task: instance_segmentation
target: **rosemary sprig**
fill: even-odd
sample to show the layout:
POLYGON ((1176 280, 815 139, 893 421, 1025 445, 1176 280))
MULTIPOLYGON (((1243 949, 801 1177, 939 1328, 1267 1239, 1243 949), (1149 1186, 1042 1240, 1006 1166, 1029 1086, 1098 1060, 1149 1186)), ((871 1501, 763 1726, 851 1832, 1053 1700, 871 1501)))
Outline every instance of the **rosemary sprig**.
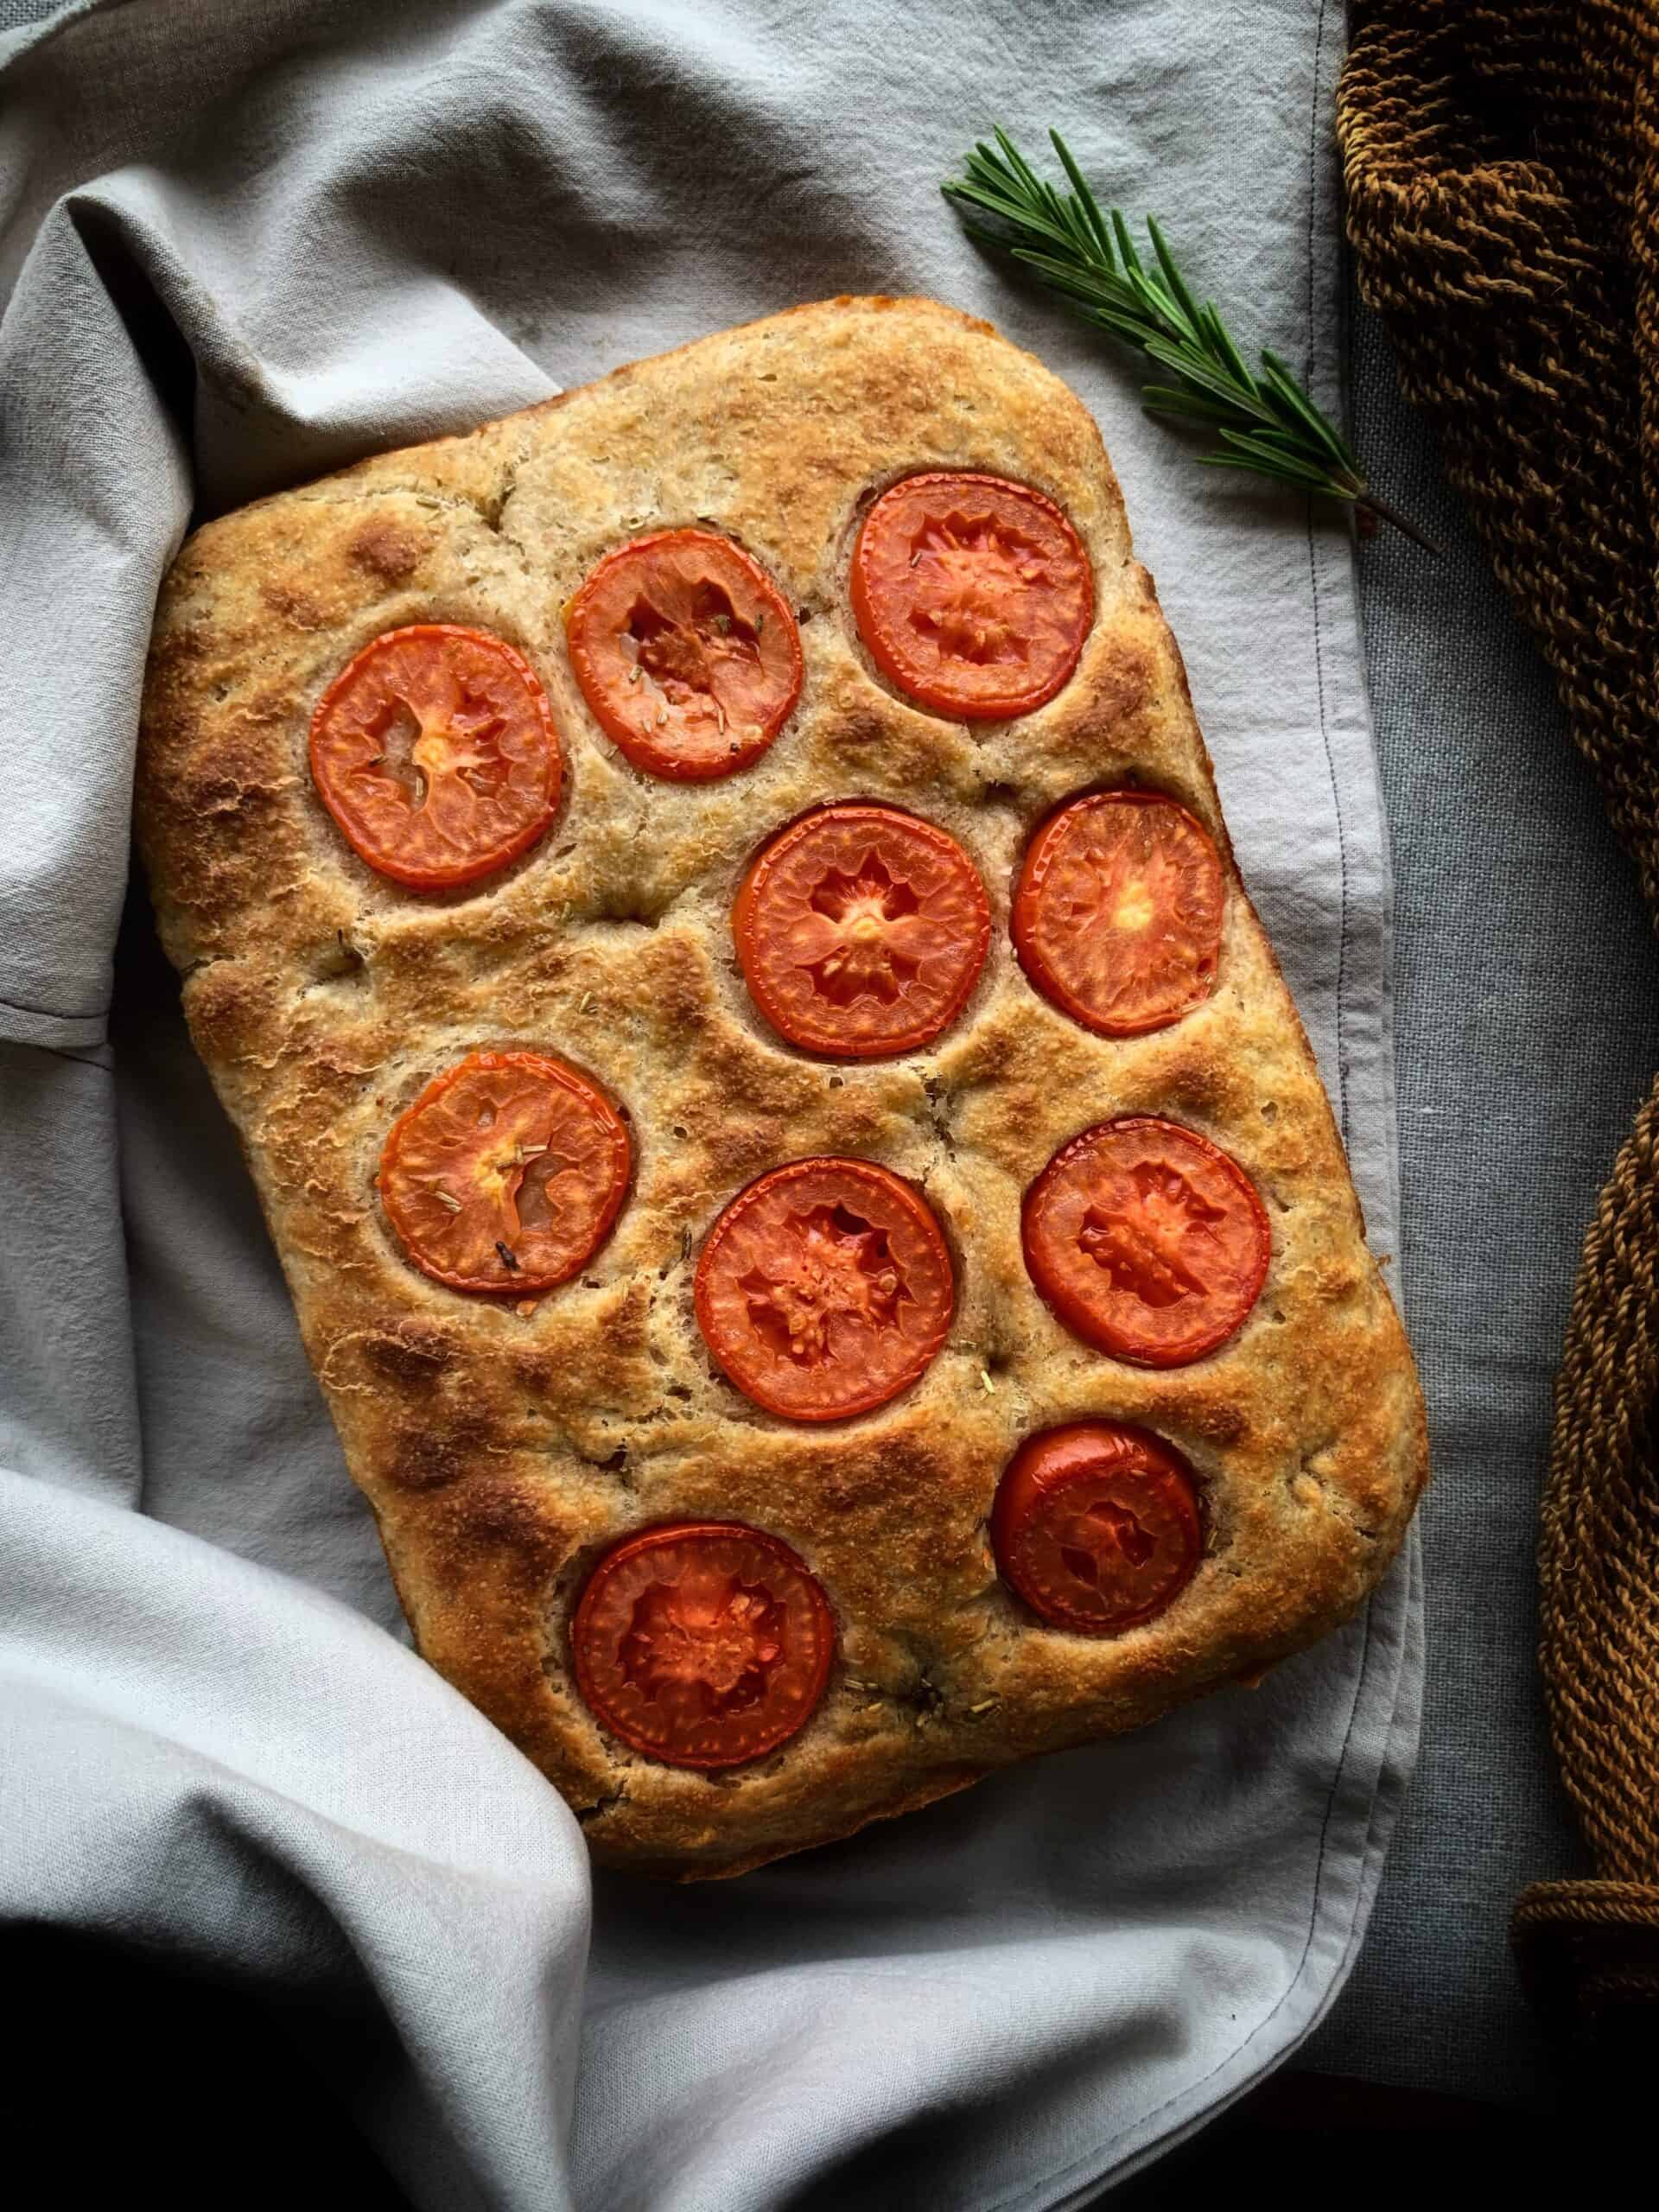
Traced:
POLYGON ((1173 381, 1143 385, 1143 402, 1154 416, 1213 429, 1217 447, 1199 457, 1208 466, 1242 470, 1351 505, 1364 527, 1383 519, 1432 553, 1438 550, 1409 519, 1371 490, 1358 457, 1280 358, 1262 348, 1260 373, 1251 370, 1213 304, 1199 302, 1185 279, 1154 218, 1146 218, 1154 263, 1143 264, 1120 211, 1103 213, 1061 136, 1049 134, 1070 187, 1067 193, 1038 176, 1000 126, 993 145, 979 142, 963 162, 963 175, 942 188, 976 239, 1008 251, 1063 296, 1084 320, 1135 346, 1166 372, 1173 381))

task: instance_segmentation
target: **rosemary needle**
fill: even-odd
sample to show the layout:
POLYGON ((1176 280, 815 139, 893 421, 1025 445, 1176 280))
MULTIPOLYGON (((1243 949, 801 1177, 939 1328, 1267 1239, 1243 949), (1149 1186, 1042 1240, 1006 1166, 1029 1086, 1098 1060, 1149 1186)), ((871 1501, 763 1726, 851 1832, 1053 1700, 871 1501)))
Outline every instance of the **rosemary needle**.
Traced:
POLYGON ((1157 221, 1146 218, 1154 260, 1143 264, 1121 212, 1103 210, 1058 132, 1049 135, 1071 188, 1065 192, 1038 176, 1000 126, 992 144, 978 143, 963 162, 963 175, 942 188, 975 238, 1009 252, 1067 301, 1084 319, 1144 352, 1172 380, 1143 386, 1142 399, 1154 415, 1213 429, 1217 446, 1199 458, 1208 466, 1242 470, 1346 504, 1361 518, 1385 520, 1431 553, 1439 551, 1414 524, 1372 491, 1357 454, 1280 359, 1263 348, 1259 372, 1251 370, 1213 303, 1198 301, 1181 272, 1157 221))

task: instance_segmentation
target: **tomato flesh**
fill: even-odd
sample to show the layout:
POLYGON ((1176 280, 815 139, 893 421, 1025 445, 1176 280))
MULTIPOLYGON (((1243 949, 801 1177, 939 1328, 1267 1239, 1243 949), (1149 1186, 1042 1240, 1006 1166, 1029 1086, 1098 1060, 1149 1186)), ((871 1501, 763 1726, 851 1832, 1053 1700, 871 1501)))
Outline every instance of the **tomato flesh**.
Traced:
POLYGON ((569 603, 565 621, 572 665, 583 695, 602 728, 635 766, 661 778, 685 781, 711 780, 748 766, 770 746, 797 703, 804 670, 798 631, 788 604, 759 563, 733 542, 712 531, 684 529, 656 533, 620 546, 597 565, 569 603))
POLYGON ((1224 873, 1215 845, 1200 824, 1174 801, 1150 792, 1116 791, 1087 796, 1063 807, 1039 832, 1027 855, 1014 903, 1013 937, 1019 960, 1035 988, 1072 1018, 1099 1034, 1133 1036, 1170 1025, 1204 1002, 1213 988, 1219 955, 1224 905, 1224 873))
POLYGON ((709 1234, 695 1278, 695 1307, 701 1331, 716 1362, 734 1386, 766 1411, 803 1421, 834 1421, 865 1412, 893 1398, 922 1375, 946 1339, 955 1298, 949 1249, 930 1207, 907 1183, 873 1163, 852 1159, 812 1158, 793 1162, 760 1178, 730 1202, 709 1234))
POLYGON ((1160 1118, 1128 1117, 1088 1129, 1061 1149, 1027 1192, 1021 1218, 1027 1267, 1039 1292, 1065 1325, 1096 1347, 1127 1362, 1156 1368, 1185 1364, 1215 1350, 1243 1325, 1261 1292, 1270 1257, 1271 1234, 1264 1208, 1249 1179, 1226 1153, 1196 1133, 1160 1118))
POLYGON ((1059 692, 1074 671, 1094 613, 1093 579, 1088 556, 1076 531, 1056 504, 1029 486, 984 474, 932 472, 903 479, 874 501, 860 530, 852 563, 849 593, 859 632, 877 667, 898 689, 941 715, 970 720, 1007 719, 1031 712, 1059 692))
POLYGON ((559 1060, 531 1052, 474 1052, 433 1080, 393 1126, 383 1150, 378 1185, 385 1214, 415 1266, 435 1280, 457 1290, 520 1294, 546 1291, 575 1274, 603 1241, 621 1207, 631 1170, 628 1132, 613 1107, 588 1079, 559 1060))
POLYGON ((572 1655, 581 1694, 602 1725, 634 1751, 664 1764, 707 1770, 761 1758, 798 1732, 822 1700, 835 1649, 834 1618, 821 1586, 796 1554, 775 1537, 737 1523, 678 1523, 652 1528, 619 1544, 601 1560, 585 1586, 572 1622, 572 1655))
POLYGON ((1161 1613, 1192 1579, 1202 1557, 1203 1536, 1195 1485, 1187 1465, 1172 1448, 1144 1431, 1105 1421, 1068 1424, 1029 1439, 1015 1454, 999 1484, 991 1522, 992 1547, 1001 1576, 1046 1623, 1075 1631, 1103 1636, 1122 1633, 1161 1613))
POLYGON ((899 810, 870 803, 826 806, 797 822, 771 842, 748 871, 733 912, 736 949, 751 995, 766 1020, 789 1041, 805 1050, 843 1058, 909 1052, 937 1037, 959 1014, 982 967, 991 934, 988 902, 971 861, 948 834, 899 810))
POLYGON ((436 890, 461 886, 499 869, 537 842, 556 812, 563 779, 558 741, 546 695, 527 660, 498 638, 454 625, 417 625, 385 633, 362 650, 332 682, 318 702, 310 728, 309 759, 318 793, 351 846, 371 868, 411 888, 436 890))

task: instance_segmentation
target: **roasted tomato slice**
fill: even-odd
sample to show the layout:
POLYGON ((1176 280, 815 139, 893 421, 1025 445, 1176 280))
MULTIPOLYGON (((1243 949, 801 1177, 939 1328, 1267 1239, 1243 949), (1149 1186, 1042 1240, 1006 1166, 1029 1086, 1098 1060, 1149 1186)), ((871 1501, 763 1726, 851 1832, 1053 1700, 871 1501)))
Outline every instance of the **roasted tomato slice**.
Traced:
POLYGON ((458 1290, 512 1294, 542 1293, 575 1274, 601 1243, 622 1205, 632 1164, 628 1133, 615 1109, 588 1078, 556 1059, 534 1053, 478 1052, 434 1079, 392 1127, 381 1155, 378 1185, 385 1212, 415 1265, 432 1278, 458 1290))
POLYGON ((1202 1003, 1214 988, 1224 905, 1223 870, 1216 847, 1201 825, 1173 800, 1146 791, 1116 791, 1084 797, 1064 807, 1042 827, 1029 849, 1015 895, 1012 927, 1017 957, 1036 988, 1073 1019, 1101 1034, 1133 1035, 1169 1025, 1202 1003))
POLYGON ((1142 1430, 1091 1420, 1053 1429, 1029 1439, 1014 1456, 999 1485, 991 1521, 992 1548, 1004 1579, 1043 1620, 1059 1627, 1096 1635, 1119 1634, 1162 1612, 1190 1580, 1202 1556, 1203 1538, 1195 1486, 1188 1466, 1171 1447, 1142 1430))
POLYGON ((1177 1124, 1153 1117, 1128 1117, 1090 1128, 1063 1147, 1033 1185, 1024 1204, 1022 1227, 1026 1262, 1037 1289, 1065 1324, 1088 1342, 1122 1360, 1158 1368, 1187 1363, 1216 1349, 1243 1325, 1260 1294, 1269 1262, 1271 1238, 1266 1211, 1248 1178, 1230 1157, 1208 1140, 1177 1124))
POLYGON ((795 1735, 812 1715, 823 1694, 835 1647, 834 1618, 820 1585, 791 1548, 771 1535, 742 1525, 705 1522, 658 1525, 626 1540, 602 1558, 583 1589, 572 1624, 572 1648, 578 1688, 601 1725, 640 1754, 672 1765, 715 1770, 760 1758, 795 1735))
POLYGON ((375 870, 415 889, 435 890, 461 886, 497 870, 529 849, 544 832, 556 809, 563 777, 557 737, 543 689, 524 657, 497 638, 455 625, 420 625, 384 633, 362 650, 333 681, 318 702, 310 728, 310 764, 319 793, 352 847, 375 870))
POLYGON ((972 720, 1007 719, 1031 712, 1062 690, 1075 667, 1093 615, 1093 580, 1089 559, 1077 532, 1054 502, 1028 486, 986 474, 930 473, 904 479, 874 501, 859 532, 850 574, 851 600, 859 631, 875 664, 896 687, 940 715, 972 720))
POLYGON ((803 1421, 830 1421, 863 1413, 891 1399, 921 1376, 945 1339, 953 1311, 954 1281, 948 1248, 929 1205, 906 1182, 868 1160, 823 1157, 801 1160, 764 1175, 734 1198, 709 1234, 696 1273, 694 1300, 699 1325, 715 1359, 736 1387, 767 1411, 803 1421))
POLYGON ((733 913, 736 948, 751 994, 772 1027, 797 1046, 833 1057, 859 1058, 906 1052, 935 1039, 960 1012, 982 967, 990 936, 989 905, 973 865, 951 836, 923 820, 889 806, 849 803, 827 806, 796 822, 769 843, 748 871, 733 913))
POLYGON ((601 726, 636 766, 660 777, 685 781, 711 780, 747 766, 769 747, 796 704, 804 672, 799 634, 789 606, 758 563, 731 541, 711 531, 682 529, 655 533, 623 545, 600 563, 569 604, 565 624, 572 664, 584 696, 601 726))

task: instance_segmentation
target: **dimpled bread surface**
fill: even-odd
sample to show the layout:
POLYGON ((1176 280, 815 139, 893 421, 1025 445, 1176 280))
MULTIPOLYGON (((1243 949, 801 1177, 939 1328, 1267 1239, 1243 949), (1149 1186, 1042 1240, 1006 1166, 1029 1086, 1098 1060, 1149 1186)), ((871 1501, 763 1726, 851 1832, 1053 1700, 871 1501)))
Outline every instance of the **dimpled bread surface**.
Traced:
POLYGON ((532 1758, 569 1802, 599 1857, 680 1877, 733 1872, 938 1797, 1012 1760, 1133 1727, 1301 1648, 1353 1613, 1395 1551, 1427 1470, 1421 1400, 1300 1020, 1236 872, 1184 675, 1093 421, 1064 385, 982 323, 930 302, 842 298, 714 336, 466 435, 394 453, 208 524, 187 542, 162 589, 145 694, 137 804, 141 849, 194 1038, 245 1146, 315 1365, 423 1654, 532 1758), (691 1308, 701 1240, 729 1198, 766 1169, 816 1153, 881 1162, 923 1190, 952 1247, 957 1300, 947 1344, 916 1385, 861 1418, 806 1427, 762 1413, 713 1368, 691 1308), (822 801, 895 802, 948 830, 978 868, 994 912, 991 953, 963 1014, 931 1046, 887 1060, 827 1062, 791 1048, 760 1020, 736 969, 729 910, 747 863, 777 828, 822 801), (345 661, 384 630, 428 621, 475 626, 520 649, 550 694, 566 769, 561 810, 543 840, 497 876, 444 894, 404 890, 359 860, 320 803, 307 764, 312 709, 345 661), (676 1519, 747 1522, 791 1545, 823 1584, 839 1637, 825 1699, 799 1735, 754 1764, 701 1773, 638 1756, 598 1726, 574 1686, 568 1619, 593 1562, 629 1531, 676 1519), (1041 709, 1007 723, 954 723, 906 701, 874 671, 848 611, 850 546, 868 500, 901 476, 931 468, 988 472, 1039 487, 1069 515, 1093 562, 1096 612, 1072 679, 1041 709), (378 1206, 374 1179, 387 1128, 430 1079, 474 1048, 549 1051, 592 1076, 628 1116, 634 1179, 613 1232, 577 1277, 535 1300, 459 1294, 412 1267, 378 1206), (1163 1115, 1213 1139, 1254 1180, 1272 1224, 1270 1272, 1249 1321, 1218 1352, 1165 1372, 1123 1365, 1069 1335, 1033 1289, 1020 1251, 1021 1195, 1067 1139, 1118 1114, 1163 1115), (693 786, 637 773, 601 733, 571 677, 562 612, 599 558, 642 532, 690 524, 727 532, 757 558, 798 613, 805 670, 799 706, 757 765, 693 786), (1067 796, 1122 785, 1168 792, 1208 827, 1227 871, 1225 922, 1214 995, 1171 1027, 1132 1039, 1095 1036, 1035 994, 1011 952, 1008 900, 1031 832, 1067 796), (1198 1479, 1205 1556, 1167 1611, 1115 1637, 1044 1627, 998 1580, 987 1533, 998 1477, 1023 1438, 1087 1416, 1141 1424, 1178 1447, 1198 1479))

